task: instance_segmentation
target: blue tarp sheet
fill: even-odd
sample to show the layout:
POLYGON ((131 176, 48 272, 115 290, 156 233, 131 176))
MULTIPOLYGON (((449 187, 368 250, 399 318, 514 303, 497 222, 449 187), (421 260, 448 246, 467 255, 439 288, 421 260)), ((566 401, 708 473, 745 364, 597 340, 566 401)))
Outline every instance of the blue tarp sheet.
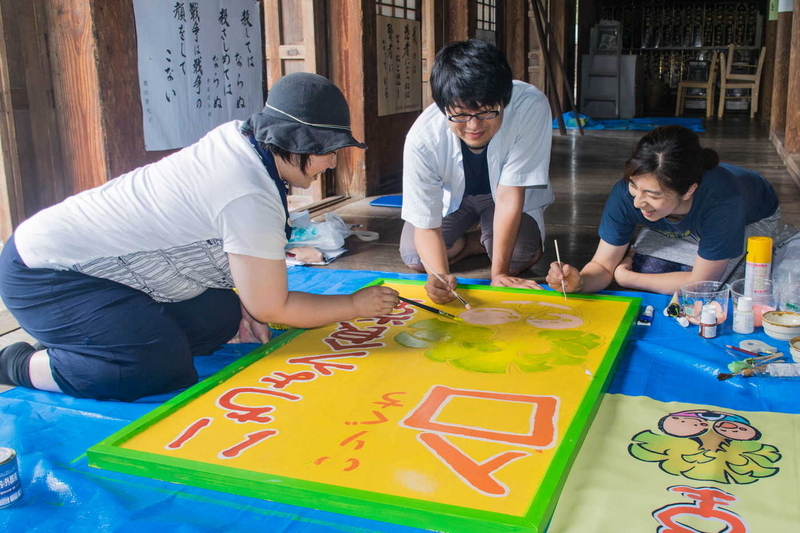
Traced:
MULTIPOLYGON (((701 118, 665 117, 656 117, 621 119, 595 119, 583 115, 579 115, 584 129, 617 130, 648 131, 660 126, 673 125, 679 125, 696 132, 705 132, 701 118)), ((574 112, 569 112, 562 115, 567 129, 578 129, 574 116, 574 112)), ((557 119, 553 119, 552 128, 558 128, 558 123, 557 119)))
MULTIPOLYGON (((85 450, 150 411, 173 394, 148 398, 138 403, 100 402, 17 388, 0 394, 0 445, 12 448, 18 452, 24 495, 18 502, 0 511, 0 532, 100 531, 121 532, 168 531, 172 532, 221 531, 244 531, 300 533, 336 532, 363 533, 369 532, 414 533, 417 529, 152 480, 88 467, 85 450)), ((704 404, 742 411, 800 412, 800 383, 792 380, 758 379, 733 379, 722 382, 715 378, 734 358, 725 351, 724 344, 737 344, 746 337, 732 333, 729 319, 718 338, 706 341, 698 336, 695 326, 685 329, 660 313, 669 301, 666 296, 641 293, 608 293, 643 298, 643 305, 653 305, 656 311, 653 325, 635 327, 609 392, 646 396, 659 400, 704 404)), ((294 290, 328 294, 350 293, 376 278, 422 279, 417 275, 294 267, 289 270, 290 287, 294 290)), ((256 347, 252 345, 227 345, 211 356, 195 359, 201 377, 207 377, 256 347)), ((758 333, 747 337, 761 339, 788 353, 788 344, 758 333)), ((462 279, 464 283, 487 283, 482 281, 462 279)))
POLYGON ((402 194, 396 194, 390 195, 382 196, 370 201, 369 205, 379 207, 389 207, 402 208, 402 194))

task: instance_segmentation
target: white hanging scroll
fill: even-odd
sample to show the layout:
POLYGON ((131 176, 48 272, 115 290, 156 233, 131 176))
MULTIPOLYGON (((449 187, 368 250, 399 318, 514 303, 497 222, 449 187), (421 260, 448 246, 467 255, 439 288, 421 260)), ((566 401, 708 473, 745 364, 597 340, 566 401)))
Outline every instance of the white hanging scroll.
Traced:
POLYGON ((416 21, 390 17, 377 16, 378 103, 378 115, 381 116, 420 110, 422 106, 421 45, 420 22, 416 21))
POLYGON ((263 76, 260 15, 258 2, 251 0, 134 0, 138 48, 140 89, 143 109, 145 149, 151 151, 179 148, 192 144, 217 125, 235 119, 244 119, 263 108, 263 76))

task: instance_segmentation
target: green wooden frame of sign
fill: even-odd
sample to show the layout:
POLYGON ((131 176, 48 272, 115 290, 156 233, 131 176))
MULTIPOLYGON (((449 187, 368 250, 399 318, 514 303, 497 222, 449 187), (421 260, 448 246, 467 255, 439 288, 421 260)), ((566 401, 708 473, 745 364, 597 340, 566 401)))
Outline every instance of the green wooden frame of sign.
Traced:
MULTIPOLYGON (((641 299, 636 297, 572 294, 570 298, 609 300, 628 303, 624 316, 607 348, 605 355, 554 455, 539 489, 524 516, 516 516, 377 493, 238 469, 122 448, 124 443, 265 356, 290 342, 307 330, 295 329, 286 332, 186 391, 89 449, 87 453, 89 465, 115 471, 274 501, 433 530, 482 533, 486 531, 542 533, 547 526, 568 473, 597 410, 639 311, 641 299)), ((460 288, 532 294, 546 292, 475 285, 467 285, 460 288)), ((421 281, 378 279, 368 285, 384 283, 422 285, 421 281)))

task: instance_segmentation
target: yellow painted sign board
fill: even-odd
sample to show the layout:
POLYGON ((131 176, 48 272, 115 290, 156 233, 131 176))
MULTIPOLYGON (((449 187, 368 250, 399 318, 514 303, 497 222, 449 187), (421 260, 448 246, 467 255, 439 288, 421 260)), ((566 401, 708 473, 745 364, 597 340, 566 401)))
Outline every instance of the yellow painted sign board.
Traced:
MULTIPOLYGON (((324 328, 290 331, 89 450, 90 465, 382 520, 446 531, 543 531, 568 469, 594 413, 639 306, 639 299, 608 296, 572 296, 565 302, 561 293, 469 286, 458 290, 473 306, 467 311, 457 301, 439 308, 462 319, 455 321, 404 303, 387 316, 338 323, 324 328)), ((430 305, 421 283, 383 280, 407 298, 430 305)))

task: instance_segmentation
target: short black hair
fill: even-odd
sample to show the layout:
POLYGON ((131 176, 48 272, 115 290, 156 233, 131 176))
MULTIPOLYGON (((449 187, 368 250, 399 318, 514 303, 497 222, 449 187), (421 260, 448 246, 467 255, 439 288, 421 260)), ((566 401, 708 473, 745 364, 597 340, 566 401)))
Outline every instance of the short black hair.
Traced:
POLYGON ((310 156, 313 154, 299 154, 288 151, 273 144, 259 143, 262 149, 270 152, 273 156, 281 158, 282 160, 291 165, 298 167, 305 176, 310 160, 310 156))
POLYGON ((627 182, 634 176, 652 174, 664 189, 673 191, 681 196, 686 193, 693 184, 700 184, 704 171, 714 169, 719 163, 719 157, 716 151, 708 148, 702 148, 697 134, 681 126, 671 125, 657 128, 645 135, 637 144, 630 159, 626 163, 624 178, 627 182))
POLYGON ((452 42, 444 47, 438 52, 431 72, 430 83, 433 98, 440 110, 445 113, 454 107, 462 107, 471 109, 502 104, 505 108, 512 97, 513 77, 511 69, 503 53, 488 42, 477 39, 471 39, 467 41, 452 42))

